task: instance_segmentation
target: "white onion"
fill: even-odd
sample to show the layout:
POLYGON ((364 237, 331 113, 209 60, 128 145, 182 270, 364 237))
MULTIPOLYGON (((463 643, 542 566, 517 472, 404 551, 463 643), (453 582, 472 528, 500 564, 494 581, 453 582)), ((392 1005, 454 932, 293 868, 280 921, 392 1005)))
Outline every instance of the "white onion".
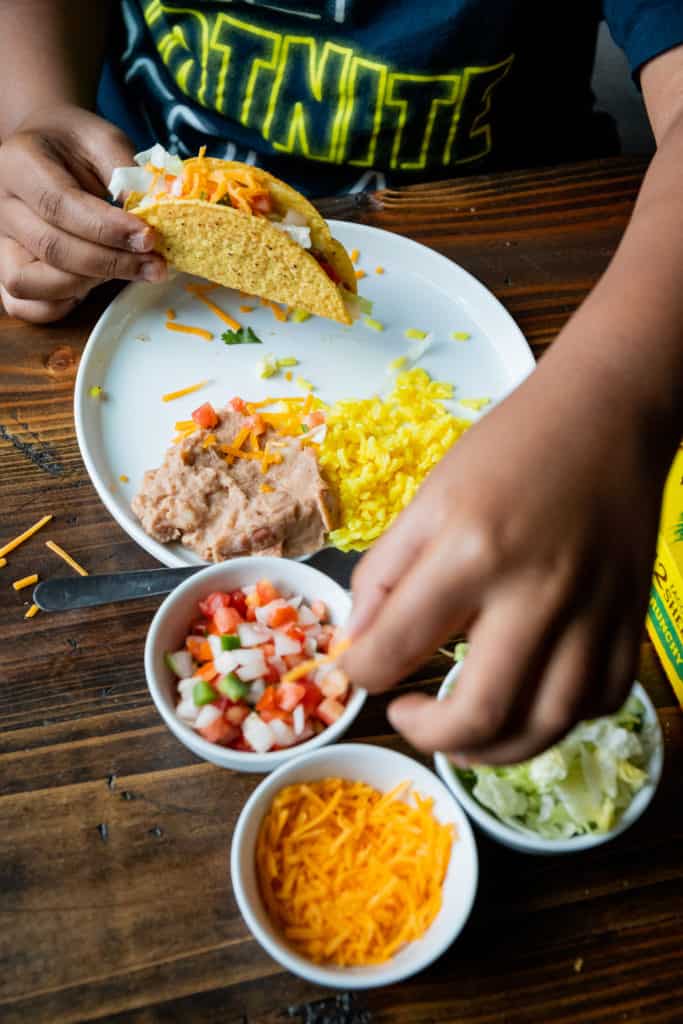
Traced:
POLYGON ((294 732, 286 723, 279 719, 275 718, 268 724, 278 746, 283 747, 287 747, 293 745, 296 741, 296 737, 294 732))
POLYGON ((211 633, 207 638, 211 650, 213 661, 223 653, 222 641, 220 636, 211 633))
POLYGON ((149 163, 169 174, 177 175, 181 173, 183 169, 183 162, 179 157, 170 153, 162 146, 158 142, 150 148, 135 155, 134 160, 137 165, 144 168, 149 163))
POLYGON ((308 226, 308 220, 303 214, 296 210, 289 208, 281 223, 288 225, 300 226, 304 227, 308 226))
POLYGON ((175 178, 172 184, 170 192, 172 196, 177 198, 182 195, 184 186, 182 174, 175 177, 175 178))
POLYGON ((294 708, 292 717, 293 721, 293 729, 296 736, 299 737, 303 732, 305 725, 305 712, 302 704, 299 704, 294 708))
POLYGON ((300 643, 279 630, 274 631, 275 649, 276 656, 282 657, 301 653, 302 648, 300 643))
POLYGON ((249 704, 255 705, 262 697, 266 687, 263 679, 258 678, 252 682, 246 699, 249 704))
POLYGON ((319 624, 319 620, 308 606, 304 604, 299 608, 299 624, 302 626, 310 626, 319 624))
POLYGON ((264 675, 267 669, 264 656, 262 651, 258 649, 241 651, 240 665, 236 670, 237 676, 244 682, 252 681, 264 675))
POLYGON ((221 675, 226 675, 234 671, 241 664, 240 657, 240 649, 230 651, 222 651, 219 655, 214 658, 214 665, 217 672, 221 675))
POLYGON ((263 625, 268 626, 271 615, 277 608, 284 607, 289 603, 282 598, 278 598, 265 605, 256 608, 255 613, 257 621, 263 625))
POLYGON ((240 623, 238 626, 238 633, 242 648, 247 648, 256 647, 270 639, 272 635, 272 631, 260 623, 240 623))
POLYGON ((293 241, 304 249, 308 249, 312 248, 312 244, 310 234, 310 228, 301 226, 287 224, 283 222, 271 222, 273 227, 282 232, 288 234, 293 241))
POLYGON ((192 696, 193 690, 197 680, 193 677, 180 680, 177 684, 178 690, 183 700, 184 700, 192 696))
POLYGON ((112 198, 116 201, 123 193, 134 192, 146 193, 152 182, 152 175, 142 167, 116 167, 113 172, 108 188, 112 198))
POLYGON ((260 717, 257 713, 252 712, 245 720, 242 726, 243 735, 245 739, 257 753, 265 753, 274 745, 275 741, 273 733, 268 725, 260 717))
POLYGON ((199 713, 199 709, 195 705, 191 695, 189 697, 185 697, 176 707, 176 713, 180 719, 189 724, 194 724, 199 713))
POLYGON ((215 705, 209 704, 205 704, 201 709, 198 714, 194 724, 197 729, 205 728, 209 726, 221 716, 222 712, 215 705))

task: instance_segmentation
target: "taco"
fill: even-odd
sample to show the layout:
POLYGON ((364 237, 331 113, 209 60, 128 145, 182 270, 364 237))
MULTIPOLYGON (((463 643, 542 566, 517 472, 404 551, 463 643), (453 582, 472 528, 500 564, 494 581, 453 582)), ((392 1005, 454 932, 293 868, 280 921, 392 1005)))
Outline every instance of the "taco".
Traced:
POLYGON ((344 247, 333 238, 326 222, 312 204, 297 191, 264 170, 242 163, 206 157, 203 146, 198 156, 184 161, 167 153, 159 144, 135 157, 137 167, 115 169, 109 189, 115 199, 127 192, 125 208, 155 228, 160 240, 159 251, 171 266, 208 280, 346 324, 351 324, 357 313, 355 270, 344 247))

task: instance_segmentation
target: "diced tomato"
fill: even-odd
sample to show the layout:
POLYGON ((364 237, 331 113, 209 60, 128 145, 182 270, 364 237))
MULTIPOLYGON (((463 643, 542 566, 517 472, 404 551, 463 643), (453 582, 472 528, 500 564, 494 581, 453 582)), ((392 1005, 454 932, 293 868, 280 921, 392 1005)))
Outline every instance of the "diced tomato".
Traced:
POLYGON ((266 215, 272 212, 272 203, 270 195, 265 194, 257 196, 251 200, 251 207, 254 212, 266 215))
POLYGON ((253 752, 253 749, 240 731, 238 738, 231 744, 234 750, 238 750, 244 752, 253 752))
POLYGON ((206 618, 211 618, 219 607, 229 607, 231 604, 231 597, 228 593, 220 592, 213 592, 204 599, 199 602, 199 609, 206 618))
POLYGON ((191 635, 186 638, 186 648, 195 660, 201 662, 207 662, 213 660, 213 654, 208 640, 199 638, 191 635))
POLYGON ((236 396, 231 399, 229 403, 233 410, 240 413, 245 414, 247 411, 246 402, 241 398, 236 396))
POLYGON ((299 626, 291 625, 285 631, 287 636, 301 644, 305 643, 306 637, 305 632, 299 626))
MULTIPOLYGON (((227 697, 220 695, 218 699, 213 702, 222 712, 226 712, 233 706, 233 702, 227 697)), ((212 683, 214 689, 218 693, 216 685, 218 681, 218 676, 212 683)))
POLYGON ((321 680, 319 685, 322 692, 326 698, 332 698, 340 700, 344 700, 348 692, 349 686, 349 680, 345 673, 340 669, 335 668, 326 674, 321 680))
POLYGON ((264 710, 272 710, 277 708, 277 694, 275 686, 269 684, 266 688, 263 694, 256 705, 256 709, 259 713, 264 710))
POLYGON ((296 682, 281 683, 277 688, 277 699, 278 705, 283 711, 291 712, 302 700, 306 694, 306 687, 296 682))
POLYGON ((312 602, 311 607, 312 613, 317 617, 320 622, 324 622, 327 619, 328 613, 327 607, 323 601, 317 600, 312 602))
POLYGON ((337 721, 344 711, 344 705, 334 698, 326 697, 318 706, 315 713, 320 720, 328 726, 337 721))
POLYGON ((270 617, 269 625, 273 628, 277 628, 290 623, 296 623, 298 620, 298 613, 296 609, 289 605, 281 606, 274 609, 270 617))
POLYGON ((206 619, 198 619, 191 623, 189 629, 189 633, 196 636, 206 636, 208 629, 208 625, 206 619))
POLYGON ((228 634, 235 633, 239 624, 243 621, 236 609, 231 607, 219 607, 214 614, 214 621, 217 628, 221 634, 228 634))
POLYGON ((303 698, 302 703, 307 716, 311 715, 323 700, 323 694, 319 688, 314 682, 308 680, 301 684, 305 686, 306 692, 303 698))
POLYGON ((215 719, 210 725, 198 730, 201 735, 210 742, 217 743, 226 744, 230 743, 238 737, 239 733, 237 727, 230 722, 222 715, 215 719))
POLYGON ((207 402, 202 405, 192 412, 192 418, 202 429, 209 429, 215 427, 219 421, 217 414, 211 403, 207 402))
POLYGON ((268 663, 266 673, 262 677, 265 683, 271 685, 279 683, 280 679, 280 673, 274 665, 268 663))
POLYGON ((240 590, 236 590, 230 593, 231 604, 242 617, 246 620, 247 610, 247 606, 244 593, 240 590))
POLYGON ((195 678, 202 679, 210 683, 216 678, 218 674, 213 661, 208 661, 199 668, 195 673, 195 678))
POLYGON ((256 617, 255 608, 251 605, 247 607, 246 621, 252 622, 256 621, 256 617))
POLYGON ((260 716, 266 724, 274 719, 278 719, 289 725, 292 725, 292 717, 290 713, 278 708, 274 708, 272 709, 264 709, 259 712, 260 716))
POLYGON ((306 655, 298 654, 294 654, 290 655, 285 655, 283 659, 288 669, 292 669, 303 663, 305 661, 309 660, 306 655))
POLYGON ((233 706, 228 708, 225 714, 225 716, 229 722, 236 726, 241 726, 241 725, 249 714, 251 709, 247 706, 243 704, 234 704, 233 706))
POLYGON ((307 418, 307 425, 312 429, 325 423, 325 415, 322 410, 314 410, 307 418))
POLYGON ((266 580, 257 582, 255 592, 257 596, 259 605, 262 606, 268 604, 277 599, 281 596, 279 592, 270 581, 266 580))
POLYGON ((331 280, 336 284, 341 283, 342 279, 333 267, 325 260, 321 256, 314 254, 320 266, 331 280))
POLYGON ((267 661, 275 656, 275 644, 270 642, 260 644, 263 654, 267 661))

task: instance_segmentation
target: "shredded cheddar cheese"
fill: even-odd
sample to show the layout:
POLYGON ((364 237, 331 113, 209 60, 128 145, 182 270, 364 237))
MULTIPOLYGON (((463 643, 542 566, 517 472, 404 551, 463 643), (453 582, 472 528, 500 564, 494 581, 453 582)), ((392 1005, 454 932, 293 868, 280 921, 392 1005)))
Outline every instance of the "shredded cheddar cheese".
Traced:
POLYGON ((266 483, 261 484, 259 489, 261 493, 272 493, 274 490, 274 488, 266 483))
POLYGON ((202 328, 196 326, 186 325, 170 321, 166 321, 165 326, 167 330, 196 335, 208 341, 213 340, 214 336, 211 332, 202 328))
POLYGON ((66 551, 53 541, 50 540, 45 543, 47 547, 61 558, 81 576, 87 576, 88 572, 66 552, 66 551))
POLYGON ((202 444, 202 448, 205 449, 215 446, 217 442, 217 438, 215 434, 209 433, 204 440, 202 444))
POLYGON ((240 305, 239 307, 239 311, 245 313, 249 313, 253 311, 255 307, 248 305, 240 305))
POLYGON ((208 380, 203 380, 196 384, 183 388, 179 390, 167 393, 162 396, 162 401, 166 403, 196 392, 204 387, 209 383, 208 380))
POLYGON ((353 249, 350 254, 350 258, 352 262, 352 263, 356 264, 358 261, 360 253, 359 255, 359 249, 353 249))
POLYGON ((45 525, 52 520, 54 515, 50 514, 43 517, 37 522, 23 533, 13 539, 0 548, 0 559, 12 551, 32 536, 45 525))
POLYGON ((355 271, 355 276, 357 280, 361 280, 362 279, 366 276, 366 272, 361 269, 359 269, 355 271))
POLYGON ((122 473, 119 477, 119 481, 124 484, 129 483, 130 479, 128 475, 122 473))
POLYGON ((255 860, 260 893, 272 922, 299 953, 316 963, 332 963, 342 966, 361 966, 386 962, 406 944, 421 937, 436 918, 442 904, 442 886, 447 872, 454 835, 454 826, 440 823, 433 815, 433 800, 411 792, 411 783, 402 783, 384 795, 364 782, 335 778, 291 785, 280 790, 264 818, 257 839, 255 860))
POLYGON ((287 311, 282 309, 278 304, 269 300, 262 298, 260 303, 265 307, 270 308, 276 320, 283 322, 287 321, 287 311))
POLYGON ((333 663, 350 647, 351 642, 350 638, 344 638, 336 643, 330 650, 328 654, 302 662, 283 675, 281 679, 281 683, 293 682, 307 675, 322 666, 333 663))
POLYGON ((40 610, 38 604, 32 604, 26 612, 24 616, 25 619, 30 619, 34 617, 40 610))
POLYGON ((375 268, 375 272, 377 275, 381 275, 385 273, 384 267, 382 266, 378 266, 375 268))
POLYGON ((241 330, 241 324, 217 305, 211 300, 207 298, 203 288, 192 284, 187 284, 184 289, 205 305, 234 331, 241 330))
POLYGON ((174 309, 170 308, 166 310, 166 319, 170 321, 172 321, 176 319, 176 313, 174 309))
POLYGON ((38 574, 34 573, 23 578, 17 580, 12 583, 12 586, 15 591, 19 591, 38 582, 38 574))
POLYGON ((0 568, 2 568, 6 566, 7 564, 7 559, 5 558, 0 558, 0 568))

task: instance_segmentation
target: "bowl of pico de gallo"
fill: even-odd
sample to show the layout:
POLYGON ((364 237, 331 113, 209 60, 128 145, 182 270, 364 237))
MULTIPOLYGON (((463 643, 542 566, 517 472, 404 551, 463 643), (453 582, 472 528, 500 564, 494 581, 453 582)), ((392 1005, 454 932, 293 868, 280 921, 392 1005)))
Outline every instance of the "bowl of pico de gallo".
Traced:
POLYGON ((329 577, 304 562, 265 556, 251 556, 229 560, 198 571, 173 591, 160 606, 149 628, 145 650, 145 670, 150 693, 159 713, 175 737, 200 758, 233 770, 267 772, 293 757, 335 741, 345 732, 364 704, 366 692, 353 686, 336 662, 343 628, 352 608, 350 594, 329 577))

